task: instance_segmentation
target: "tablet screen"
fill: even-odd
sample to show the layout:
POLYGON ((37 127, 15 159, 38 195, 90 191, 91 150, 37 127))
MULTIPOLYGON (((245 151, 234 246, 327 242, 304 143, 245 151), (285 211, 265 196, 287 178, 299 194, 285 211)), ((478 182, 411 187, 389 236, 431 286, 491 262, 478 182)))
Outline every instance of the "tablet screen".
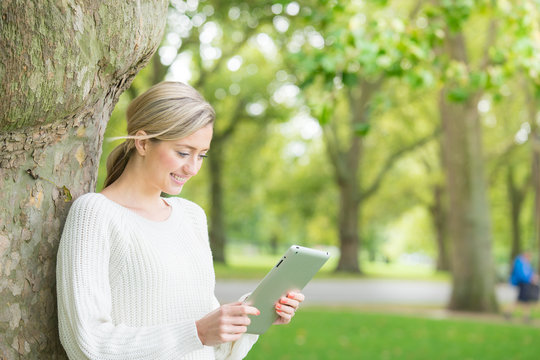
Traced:
POLYGON ((261 334, 265 332, 278 317, 274 306, 279 299, 290 291, 301 291, 326 262, 329 257, 328 252, 317 250, 296 245, 292 245, 287 251, 259 284, 253 292, 248 296, 244 302, 253 306, 260 310, 260 315, 250 317, 251 323, 248 327, 247 332, 254 334, 261 334))

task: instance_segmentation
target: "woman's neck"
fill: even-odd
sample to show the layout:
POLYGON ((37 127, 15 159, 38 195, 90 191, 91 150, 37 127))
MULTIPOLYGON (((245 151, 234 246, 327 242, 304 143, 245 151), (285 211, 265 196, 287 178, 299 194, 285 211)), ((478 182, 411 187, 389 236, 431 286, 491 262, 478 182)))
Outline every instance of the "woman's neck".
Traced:
POLYGON ((162 221, 168 218, 171 210, 169 205, 161 198, 161 193, 160 189, 154 188, 144 182, 144 177, 139 176, 131 161, 126 167, 118 179, 100 192, 105 196, 120 205, 130 209, 142 216, 151 220, 158 221, 162 221))

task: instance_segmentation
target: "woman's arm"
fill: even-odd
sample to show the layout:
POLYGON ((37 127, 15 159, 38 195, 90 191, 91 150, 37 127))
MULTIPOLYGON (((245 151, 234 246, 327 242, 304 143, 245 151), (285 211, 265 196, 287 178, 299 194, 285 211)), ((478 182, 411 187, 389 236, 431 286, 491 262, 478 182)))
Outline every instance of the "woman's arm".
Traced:
POLYGON ((58 310, 60 339, 70 359, 133 359, 141 360, 177 358, 204 347, 198 337, 195 319, 168 325, 135 327, 113 323, 111 293, 109 282, 109 270, 111 229, 109 227, 110 222, 106 210, 99 206, 95 196, 83 196, 74 203, 66 221, 58 252, 57 273, 58 310))

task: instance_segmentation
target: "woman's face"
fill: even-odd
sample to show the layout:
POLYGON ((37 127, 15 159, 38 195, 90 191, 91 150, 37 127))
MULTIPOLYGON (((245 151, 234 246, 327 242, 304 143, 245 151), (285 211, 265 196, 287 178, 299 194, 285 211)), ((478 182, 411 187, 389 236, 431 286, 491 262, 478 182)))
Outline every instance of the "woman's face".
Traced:
POLYGON ((147 149, 144 159, 145 176, 152 187, 156 187, 162 192, 173 195, 176 195, 180 193, 184 184, 193 176, 197 174, 209 149, 213 131, 212 125, 210 124, 198 130, 189 136, 178 140, 168 141, 149 141, 147 144, 147 149))

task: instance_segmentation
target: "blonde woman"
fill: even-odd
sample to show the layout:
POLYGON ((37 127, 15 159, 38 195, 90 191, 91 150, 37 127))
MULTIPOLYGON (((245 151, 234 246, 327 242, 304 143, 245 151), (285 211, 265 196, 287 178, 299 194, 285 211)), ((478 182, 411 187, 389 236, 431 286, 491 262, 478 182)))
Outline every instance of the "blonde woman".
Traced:
MULTIPOLYGON (((132 102, 127 110, 128 136, 108 157, 105 187, 101 193, 89 193, 78 198, 71 207, 63 232, 58 253, 57 274, 58 310, 60 339, 70 359, 153 359, 243 359, 258 337, 244 332, 250 321, 248 315, 258 315, 258 309, 239 302, 220 306, 214 295, 215 280, 205 214, 199 206, 182 198, 162 198, 161 193, 177 195, 188 180, 197 174, 209 149, 213 131, 214 110, 192 87, 176 82, 163 82, 151 88, 132 102)), ((302 293, 291 293, 277 304, 278 324, 288 323, 304 297, 302 293)))

